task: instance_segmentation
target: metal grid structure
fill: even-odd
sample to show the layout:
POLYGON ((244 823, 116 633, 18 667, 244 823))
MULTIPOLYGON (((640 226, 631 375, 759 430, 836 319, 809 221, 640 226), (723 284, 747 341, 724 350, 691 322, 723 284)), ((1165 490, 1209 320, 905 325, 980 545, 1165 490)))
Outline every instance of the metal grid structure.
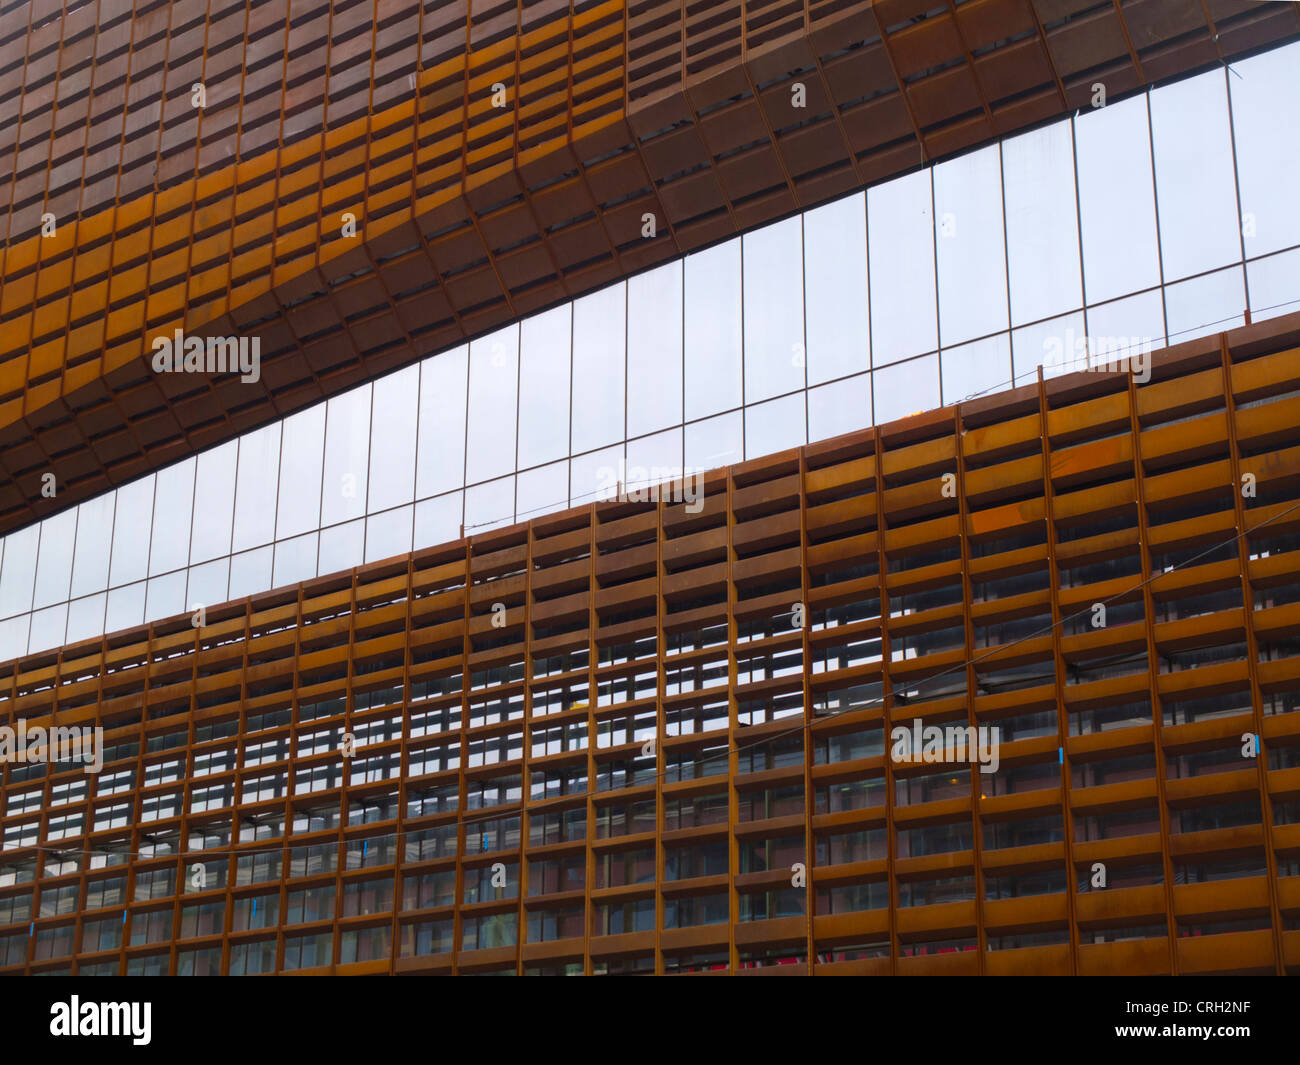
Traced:
POLYGON ((1220 0, 968 0, 669 3, 580 0, 569 3, 293 3, 44 0, 0 8, 4 106, 19 117, 0 131, 0 202, 7 203, 0 315, 0 530, 8 530, 496 325, 851 189, 1084 105, 1099 79, 1113 96, 1298 34, 1297 5, 1220 0), (153 376, 148 343, 181 327, 192 334, 260 336, 264 368, 259 383, 153 376), (360 239, 340 237, 343 213, 356 215, 360 239), (40 493, 42 473, 57 475, 57 499, 40 493), (659 220, 654 239, 642 237, 645 213, 659 220), (505 86, 508 107, 491 106, 495 86, 505 86), (791 107, 795 85, 805 87, 806 107, 791 107), (203 84, 209 102, 193 106, 194 85, 203 84), (55 232, 41 236, 43 215, 54 215, 55 232))
POLYGON ((1300 340, 1300 314, 1161 351, 1147 384, 1126 373, 1081 372, 718 471, 706 478, 702 509, 661 498, 592 505, 210 610, 198 629, 185 617, 17 661, 1 670, 9 725, 103 725, 107 758, 97 777, 75 766, 6 765, 0 821, 0 969, 31 972, 663 972, 949 974, 1293 972, 1300 968, 1300 340), (893 762, 889 730, 916 721, 1003 728, 999 770, 893 762), (1112 612, 1105 626, 1088 623, 1099 601, 1112 612), (1091 886, 1098 861, 1110 870, 1105 890, 1091 886), (1259 757, 1242 756, 1248 735, 1261 740, 1259 757))

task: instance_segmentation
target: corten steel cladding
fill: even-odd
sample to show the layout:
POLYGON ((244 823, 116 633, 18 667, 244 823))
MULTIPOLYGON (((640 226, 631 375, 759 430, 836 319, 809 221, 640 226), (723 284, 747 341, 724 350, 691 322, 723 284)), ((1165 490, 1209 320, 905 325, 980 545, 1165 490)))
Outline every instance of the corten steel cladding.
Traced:
POLYGON ((71 0, 0 5, 0 112, 17 117, 0 128, 0 532, 9 531, 490 328, 834 196, 1089 104, 1100 82, 1112 97, 1298 35, 1297 5, 1216 0, 931 0, 671 3, 630 0, 543 2, 252 3, 241 0, 71 0), (181 329, 189 336, 259 336, 263 363, 259 382, 151 373, 149 341, 181 329), (40 491, 48 471, 59 481, 55 499, 40 491))
POLYGON ((212 609, 197 630, 186 616, 22 659, 1 669, 7 724, 103 726, 107 759, 101 773, 5 765, 0 866, 0 963, 6 971, 641 972, 993 974, 1283 973, 1300 967, 1300 352, 1300 314, 1157 352, 1148 384, 1118 372, 1073 374, 710 473, 700 508, 670 496, 595 504, 212 609), (890 730, 915 723, 1001 727, 1000 766, 895 764, 890 730))

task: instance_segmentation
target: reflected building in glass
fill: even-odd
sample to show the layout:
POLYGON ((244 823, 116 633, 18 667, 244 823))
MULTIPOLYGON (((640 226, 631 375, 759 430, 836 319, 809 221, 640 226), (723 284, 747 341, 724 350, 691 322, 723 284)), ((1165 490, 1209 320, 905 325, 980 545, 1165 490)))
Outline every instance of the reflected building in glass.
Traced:
MULTIPOLYGON (((350 80, 320 106, 370 121, 364 181, 396 160, 416 173, 409 208, 418 251, 386 235, 380 190, 359 184, 375 220, 340 276, 326 237, 312 230, 311 269, 268 258, 268 291, 237 295, 240 238, 200 250, 192 239, 182 269, 186 299, 216 309, 203 255, 222 261, 221 309, 210 320, 268 333, 263 382, 217 410, 217 387, 139 388, 107 356, 73 389, 84 324, 42 312, 98 249, 146 242, 140 323, 162 314, 169 224, 218 203, 220 181, 199 166, 154 184, 150 222, 123 186, 106 196, 121 223, 30 272, 19 219, 4 246, 9 292, 31 276, 21 315, 0 296, 0 324, 25 327, 7 501, 48 464, 61 491, 8 509, 0 540, 0 723, 101 729, 101 764, 5 757, 0 812, 0 972, 251 974, 278 971, 601 974, 785 969, 790 974, 1129 974, 1300 971, 1300 29, 1292 12, 1230 16, 1218 31, 1238 43, 1205 59, 1199 33, 1090 66, 1082 44, 1111 4, 1014 29, 984 2, 899 13, 895 25, 869 4, 809 5, 767 38, 693 70, 638 61, 635 43, 673 32, 709 47, 714 29, 663 5, 573 3, 562 17, 470 14, 459 40, 425 52, 436 5, 409 5, 421 57, 473 67, 478 48, 560 32, 571 53, 566 144, 579 144, 577 63, 618 71, 620 118, 590 152, 557 163, 520 116, 506 169, 481 187, 473 145, 456 143, 465 207, 421 206, 421 91, 453 76, 432 60, 413 76, 416 149, 377 138, 406 78, 387 74, 365 103, 350 80), (940 750, 902 752, 896 729, 996 729, 996 768, 940 750), (398 338, 327 374, 326 304, 348 331, 398 338), (924 64, 942 34, 957 26, 973 82, 945 78, 943 63, 924 64), (1040 44, 1051 75, 1038 87, 989 87, 1040 44), (565 259, 561 237, 599 228, 610 260, 565 259), (811 114, 781 124, 790 81, 815 88, 811 114), (40 370, 41 328, 62 321, 58 372, 40 370), (488 251, 467 267, 448 257, 468 230, 488 251), (788 194, 742 192, 770 179, 769 139, 788 194), (641 218, 672 233, 639 258, 641 218), (863 113, 898 136, 860 147, 863 113), (651 194, 623 178, 635 155, 651 194), (83 442, 59 451, 47 425, 83 442), (1092 82, 1118 87, 1093 107, 1092 82)), ((71 33, 76 9, 0 41, 39 83, 45 26, 71 33)), ((284 152, 310 133, 302 113, 269 92, 284 152)), ((243 32, 242 64, 280 70, 260 53, 296 26, 243 32)), ((260 164, 240 150, 231 219, 260 164)), ((277 194, 309 170, 282 156, 272 169, 277 194)), ((467 131, 488 113, 464 72, 467 131)), ((128 290, 105 298, 107 330, 129 311, 128 290)), ((373 78, 395 53, 372 25, 373 78)), ((518 114, 549 121, 521 77, 518 114)), ((78 239, 95 230, 82 178, 78 239)))

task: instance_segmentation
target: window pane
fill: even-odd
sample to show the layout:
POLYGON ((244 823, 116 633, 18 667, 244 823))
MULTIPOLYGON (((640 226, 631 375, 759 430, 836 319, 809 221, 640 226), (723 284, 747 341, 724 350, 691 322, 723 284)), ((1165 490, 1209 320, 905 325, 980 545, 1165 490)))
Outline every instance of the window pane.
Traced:
POLYGON ((65 602, 69 597, 73 551, 76 535, 77 510, 71 509, 40 522, 39 550, 36 569, 33 608, 38 610, 56 603, 65 602))
POLYGON ((28 638, 31 618, 31 614, 23 614, 17 617, 0 622, 0 661, 7 661, 21 656, 27 653, 28 638))
POLYGON ((326 404, 322 403, 284 419, 280 467, 276 537, 282 540, 315 530, 319 527, 326 412, 326 404))
POLYGON ((688 420, 740 406, 742 399, 741 361, 741 302, 740 241, 737 239, 685 258, 685 413, 688 420))
POLYGON ((1073 146, 1071 123, 1066 120, 1002 142, 1012 323, 1023 324, 1082 306, 1073 146))
POLYGON ((364 518, 353 521, 321 531, 319 545, 318 574, 322 576, 341 572, 362 564, 364 557, 365 523, 364 518))
POLYGON ((1246 253, 1248 258, 1300 244, 1300 213, 1295 208, 1295 178, 1300 171, 1300 140, 1294 133, 1300 126, 1300 96, 1295 87, 1295 72, 1300 63, 1300 44, 1292 44, 1232 64, 1229 80, 1246 253))
POLYGON ((454 541, 460 538, 460 527, 463 517, 463 493, 458 491, 419 503, 415 506, 414 549, 418 550, 454 541))
POLYGON ((594 500, 612 498, 617 489, 617 483, 624 472, 623 463, 624 447, 620 445, 575 457, 570 461, 570 501, 573 506, 586 505, 594 500))
POLYGON ((815 441, 829 438, 873 425, 871 409, 870 376, 866 373, 808 390, 809 440, 815 441))
POLYGON ((1259 321, 1293 312, 1300 308, 1300 250, 1293 250, 1252 262, 1247 267, 1252 320, 1259 321))
POLYGON ((151 622, 185 612, 185 598, 187 574, 184 570, 148 580, 145 607, 145 622, 151 622))
POLYGON ((469 391, 469 421, 467 455, 467 483, 471 484, 500 476, 515 469, 518 363, 518 325, 513 325, 470 344, 469 391))
POLYGON ((572 452, 579 453, 624 439, 625 379, 625 286, 620 283, 578 299, 573 306, 573 383, 572 452))
POLYGON ((630 278, 627 283, 628 315, 628 393, 627 430, 629 435, 636 436, 681 423, 682 416, 682 263, 673 262, 630 278))
POLYGON ((243 436, 240 441, 232 546, 235 552, 267 543, 273 539, 278 486, 279 454, 281 427, 278 422, 243 436))
POLYGON ((266 546, 258 549, 233 556, 231 560, 229 590, 229 600, 235 600, 267 590, 271 587, 273 554, 271 546, 266 546))
POLYGON ((627 443, 627 484, 633 488, 649 487, 680 476, 682 472, 683 456, 683 433, 681 429, 673 429, 627 443))
POLYGON ((1003 232, 1001 169, 998 146, 994 145, 935 166, 933 175, 934 185, 941 341, 946 347, 1008 328, 1005 259, 1003 232))
POLYGON ((806 443, 805 395, 801 392, 796 394, 748 407, 745 411, 745 450, 747 458, 753 458, 800 446, 806 443))
POLYGON ((63 645, 65 641, 68 607, 66 602, 43 610, 37 610, 31 616, 31 623, 28 646, 28 653, 34 653, 63 645))
POLYGON ((77 534, 70 595, 76 599, 89 593, 106 589, 117 493, 109 492, 81 504, 77 509, 77 534))
POLYGON ((275 545, 273 567, 272 587, 283 587, 316 577, 316 571, 318 544, 318 533, 312 533, 279 542, 275 545))
POLYGON ((937 353, 872 372, 875 417, 879 425, 921 411, 935 409, 941 405, 938 359, 937 353))
POLYGON ((389 375, 374 382, 373 400, 371 456, 368 491, 368 512, 372 513, 414 501, 417 416, 420 387, 420 366, 412 365, 399 372, 389 375))
POLYGON ((1112 363, 1119 359, 1140 358, 1144 349, 1148 351, 1163 346, 1165 333, 1161 293, 1157 290, 1140 294, 1101 306, 1089 308, 1087 312, 1089 357, 1093 366, 1100 362, 1112 363))
POLYGON ((150 574, 155 575, 172 571, 187 566, 194 499, 196 460, 192 459, 158 472, 153 513, 153 534, 151 545, 150 574))
POLYGON ((805 280, 804 287, 807 378, 811 385, 869 369, 870 354, 865 193, 859 193, 806 213, 803 218, 804 262, 805 280))
POLYGON ((5 538, 3 558, 0 558, 0 617, 8 617, 31 610, 40 528, 38 524, 10 534, 5 538))
POLYGON ((498 526, 513 524, 515 479, 513 475, 466 489, 465 516, 466 535, 471 535, 498 526))
POLYGON ((413 506, 408 505, 367 518, 365 557, 366 563, 410 552, 412 541, 413 506))
POLYGON ((796 216, 755 231, 742 238, 744 303, 744 393, 746 403, 758 402, 804 387, 804 366, 802 246, 801 219, 796 216))
POLYGON ((464 345, 426 360, 421 364, 419 432, 416 497, 422 498, 462 487, 464 482, 465 428, 468 361, 468 346, 464 345))
MULTIPOLYGON (((525 521, 540 514, 561 510, 567 508, 569 476, 569 463, 567 459, 521 473, 517 476, 517 520, 525 521)), ((455 539, 454 533, 449 539, 455 539)))
POLYGON ((1174 344, 1238 327, 1244 324, 1245 292, 1241 266, 1233 267, 1169 286, 1165 294, 1169 344, 1174 344))
POLYGON ((110 587, 129 583, 143 578, 146 574, 151 528, 155 476, 150 476, 120 487, 117 491, 116 516, 110 570, 110 587))
POLYGON ((325 458, 322 491, 321 525, 330 525, 363 515, 367 491, 370 426, 371 390, 368 385, 330 399, 327 404, 325 458))
POLYGON ((195 492, 195 520, 191 539, 190 558, 191 563, 205 562, 230 553, 239 442, 233 440, 197 457, 195 492))
POLYGON ((1013 361, 1017 387, 1034 382, 1037 376, 1036 367, 1042 366, 1045 379, 1087 367, 1084 312, 1079 311, 1015 330, 1012 335, 1013 361), (1075 366, 1075 352, 1081 353, 1081 361, 1075 366))
POLYGON ((684 447, 686 468, 694 472, 714 469, 739 462, 743 459, 743 420, 741 412, 733 412, 686 426, 684 447))
POLYGON ((940 359, 941 369, 942 404, 947 406, 975 396, 1008 388, 1012 373, 1009 335, 1004 333, 967 344, 942 350, 940 359))
POLYGON ((882 366, 937 347, 931 172, 926 170, 887 182, 868 191, 868 227, 872 317, 872 364, 882 366))
POLYGON ((186 593, 186 608, 192 612, 202 605, 220 604, 228 601, 228 594, 230 563, 229 559, 223 558, 190 569, 186 593))
POLYGON ((567 457, 569 442, 570 365, 572 318, 571 307, 567 304, 526 320, 521 324, 520 359, 520 386, 523 399, 519 411, 519 466, 525 468, 567 457))
POLYGON ((102 592, 80 599, 74 600, 69 606, 66 640, 70 645, 105 633, 104 623, 107 594, 102 592))
POLYGON ((1085 288, 1088 303, 1098 303, 1160 283, 1146 95, 1103 106, 1080 117, 1075 121, 1085 288))
POLYGON ((108 634, 141 625, 143 619, 146 587, 144 581, 112 589, 108 592, 105 629, 108 634))
POLYGON ((1225 82, 1226 70, 1220 68, 1198 77, 1165 86, 1151 93, 1150 101, 1163 273, 1167 282, 1241 260, 1232 149, 1225 82))

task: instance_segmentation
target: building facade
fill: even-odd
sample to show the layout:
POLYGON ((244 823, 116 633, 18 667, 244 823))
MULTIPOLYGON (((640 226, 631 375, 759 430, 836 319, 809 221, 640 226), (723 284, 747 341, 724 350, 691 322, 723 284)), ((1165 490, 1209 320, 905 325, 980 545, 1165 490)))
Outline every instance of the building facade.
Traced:
POLYGON ((10 726, 102 726, 102 769, 91 775, 79 761, 6 766, 0 894, 0 963, 5 971, 102 973, 413 972, 466 973, 1278 973, 1300 967, 1300 473, 1300 315, 1156 352, 1147 384, 1124 372, 1079 372, 734 466, 704 478, 702 495, 591 504, 218 608, 35 656, 11 666, 4 704, 10 726), (929 756, 894 730, 997 726, 996 763, 929 756))
POLYGON ((615 0, 383 4, 37 0, 0 5, 0 247, 0 974, 1279 974, 1300 972, 1300 234, 1297 5, 1210 0, 1009 0, 676 4, 615 0))

